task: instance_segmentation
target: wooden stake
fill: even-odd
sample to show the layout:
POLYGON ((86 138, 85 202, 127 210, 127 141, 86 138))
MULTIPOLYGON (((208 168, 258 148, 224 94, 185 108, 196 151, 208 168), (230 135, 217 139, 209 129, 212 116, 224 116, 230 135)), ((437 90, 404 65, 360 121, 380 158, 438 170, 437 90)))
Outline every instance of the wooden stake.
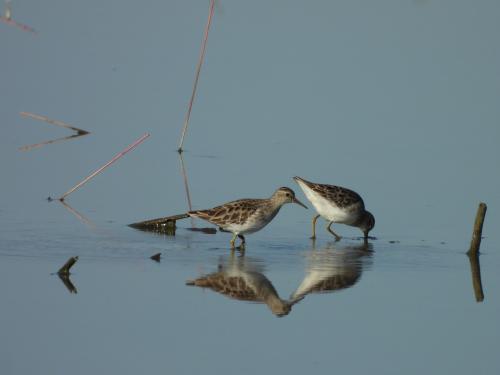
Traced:
POLYGON ((478 207, 478 208, 475 220, 472 238, 469 250, 467 254, 476 255, 479 251, 481 241, 482 229, 487 208, 485 203, 481 202, 478 207))
POLYGON ((205 27, 203 40, 200 53, 199 60, 197 65, 194 83, 192 92, 184 122, 178 152, 181 153, 183 152, 183 145, 185 136, 188 126, 190 118, 192 108, 197 88, 200 73, 205 54, 208 37, 209 30, 214 11, 215 4, 215 0, 210 0, 209 13, 207 23, 205 27))
POLYGON ((105 169, 137 146, 150 136, 148 133, 146 133, 132 144, 112 158, 111 160, 101 167, 92 173, 68 191, 62 195, 58 200, 63 201, 65 198, 67 196, 82 186, 105 169))
POLYGON ((153 255, 149 258, 157 262, 160 262, 161 260, 161 253, 158 253, 153 255))
POLYGON ((70 273, 69 271, 72 266, 77 262, 78 258, 78 256, 76 256, 68 259, 68 261, 57 271, 58 275, 69 275, 70 273))

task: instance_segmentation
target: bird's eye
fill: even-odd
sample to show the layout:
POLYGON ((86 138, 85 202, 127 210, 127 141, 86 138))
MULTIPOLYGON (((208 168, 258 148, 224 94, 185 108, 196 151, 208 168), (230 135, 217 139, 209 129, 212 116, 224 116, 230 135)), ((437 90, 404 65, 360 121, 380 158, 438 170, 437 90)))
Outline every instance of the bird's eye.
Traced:
POLYGON ((286 196, 289 197, 290 197, 290 193, 286 193, 286 196))

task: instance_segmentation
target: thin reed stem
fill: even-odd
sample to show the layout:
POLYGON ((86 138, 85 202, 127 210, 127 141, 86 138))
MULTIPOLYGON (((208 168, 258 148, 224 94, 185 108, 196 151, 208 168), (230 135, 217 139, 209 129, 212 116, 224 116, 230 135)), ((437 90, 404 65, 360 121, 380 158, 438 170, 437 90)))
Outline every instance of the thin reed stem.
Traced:
POLYGON ((54 120, 47 117, 27 112, 20 112, 20 115, 24 117, 29 117, 38 120, 57 126, 65 128, 70 129, 77 132, 80 135, 89 134, 89 132, 72 126, 63 122, 58 120, 54 120))
POLYGON ((199 77, 205 54, 209 31, 214 11, 215 4, 215 0, 210 0, 210 5, 208 18, 206 26, 205 25, 204 35, 199 58, 196 70, 195 78, 192 92, 184 122, 180 141, 178 151, 181 154, 183 150, 183 145, 186 132, 188 127, 193 104, 196 93, 199 77))
MULTIPOLYGON (((192 204, 189 187, 187 173, 186 171, 182 153, 179 153, 179 157, 181 169, 181 172, 183 179, 185 191, 188 205, 188 211, 192 211, 192 204)), ((191 224, 194 228, 195 224, 194 218, 191 217, 191 224)))
POLYGON ((104 170, 123 156, 128 152, 135 148, 147 138, 150 136, 148 133, 146 133, 132 144, 112 158, 111 160, 101 167, 92 173, 76 185, 65 193, 58 199, 62 202, 65 198, 67 196, 82 186, 104 170))

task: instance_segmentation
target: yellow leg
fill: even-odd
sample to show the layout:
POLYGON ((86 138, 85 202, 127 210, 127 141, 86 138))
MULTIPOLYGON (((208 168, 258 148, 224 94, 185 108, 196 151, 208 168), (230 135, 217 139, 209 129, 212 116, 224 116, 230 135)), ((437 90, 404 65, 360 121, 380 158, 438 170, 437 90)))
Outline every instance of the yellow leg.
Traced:
POLYGON ((327 230, 333 235, 334 235, 337 241, 339 241, 341 238, 341 236, 337 235, 331 228, 332 223, 333 225, 333 221, 329 222, 329 223, 327 227, 327 230))
POLYGON ((316 238, 316 234, 315 229, 317 219, 321 216, 319 215, 317 215, 313 218, 312 223, 312 237, 309 238, 314 239, 316 238))
POLYGON ((230 241, 231 249, 235 249, 235 241, 237 236, 238 235, 233 233, 233 236, 231 240, 230 241))

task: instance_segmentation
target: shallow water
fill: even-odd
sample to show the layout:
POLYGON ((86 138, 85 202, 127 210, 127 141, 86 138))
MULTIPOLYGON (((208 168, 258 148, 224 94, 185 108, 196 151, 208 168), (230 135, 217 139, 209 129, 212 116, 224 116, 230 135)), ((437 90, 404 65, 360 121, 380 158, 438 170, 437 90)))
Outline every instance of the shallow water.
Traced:
POLYGON ((498 363, 496 352, 499 338, 496 322, 499 310, 498 295, 500 256, 487 237, 482 243, 481 268, 485 299, 481 304, 475 301, 469 262, 464 250, 441 244, 402 240, 394 245, 382 237, 365 245, 360 240, 344 239, 336 243, 324 233, 314 243, 301 234, 271 228, 249 237, 246 254, 229 252, 227 234, 208 235, 179 228, 175 237, 140 232, 119 224, 106 222, 89 229, 56 203, 43 202, 41 207, 51 218, 48 223, 8 223, 9 212, 2 211, 0 290, 2 297, 2 372, 10 374, 33 373, 88 373, 94 372, 129 373, 165 373, 230 372, 255 373, 264 367, 273 371, 328 373, 333 367, 348 373, 371 371, 378 373, 469 373, 494 373, 498 363), (270 285, 281 299, 292 303, 289 312, 279 319, 267 304, 238 300, 208 289, 185 285, 186 281, 219 272, 223 269, 232 269, 233 275, 252 272, 270 285), (69 278, 78 292, 71 293, 53 272, 74 254, 80 257, 69 278), (148 258, 159 251, 162 255, 160 263, 148 258))
POLYGON ((0 200, 0 374, 21 374, 254 373, 435 374, 496 374, 500 371, 498 317, 500 312, 499 187, 500 135, 498 97, 500 82, 498 3, 454 1, 362 2, 287 2, 222 2, 215 15, 185 148, 184 163, 193 209, 201 209, 239 198, 268 197, 278 186, 290 186, 309 209, 287 204, 268 227, 248 237, 246 254, 229 252, 229 233, 208 234, 187 229, 210 226, 200 221, 180 220, 175 237, 128 228, 128 223, 186 212, 188 205, 177 144, 190 90, 207 10, 206 2, 172 1, 138 8, 136 1, 92 2, 78 4, 14 2, 14 18, 40 31, 36 37, 0 23, 1 66, 5 72, 0 89, 0 171, 2 176, 0 200), (292 179, 295 174, 314 181, 346 186, 359 192, 378 221, 367 246, 358 238, 360 231, 342 225, 335 228, 344 238, 336 243, 319 221, 315 243, 309 239, 314 212, 292 179), (479 260, 484 299, 478 302, 467 252, 478 202, 488 203, 479 260), (59 196, 147 131, 152 137, 69 197, 65 205, 45 198, 59 196), (17 148, 67 136, 69 131, 19 116, 19 111, 29 111, 73 124, 91 134, 22 152, 17 148), (65 283, 54 273, 72 256, 80 257, 65 283), (239 295, 226 285, 253 286, 239 295), (217 290, 185 283, 210 283, 217 290), (160 263, 149 257, 161 252, 160 263))

